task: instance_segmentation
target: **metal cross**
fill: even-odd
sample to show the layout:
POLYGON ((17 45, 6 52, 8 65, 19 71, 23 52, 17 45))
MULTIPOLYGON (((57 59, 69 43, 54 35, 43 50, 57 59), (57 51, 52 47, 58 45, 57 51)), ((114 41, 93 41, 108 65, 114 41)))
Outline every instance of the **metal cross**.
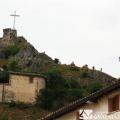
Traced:
POLYGON ((13 28, 14 30, 15 28, 16 17, 19 17, 21 15, 17 15, 15 10, 14 13, 14 14, 9 15, 14 17, 13 28))

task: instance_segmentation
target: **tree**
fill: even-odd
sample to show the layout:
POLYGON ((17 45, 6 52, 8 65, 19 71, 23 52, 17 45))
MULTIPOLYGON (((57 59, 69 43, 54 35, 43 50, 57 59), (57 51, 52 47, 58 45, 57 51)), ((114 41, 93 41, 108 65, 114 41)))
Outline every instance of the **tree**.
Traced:
POLYGON ((102 83, 99 81, 95 81, 91 83, 90 84, 88 87, 88 91, 89 93, 93 93, 99 90, 103 87, 102 83))
POLYGON ((82 98, 84 96, 84 92, 82 88, 76 88, 72 89, 69 89, 67 96, 67 100, 71 102, 72 101, 82 98))
POLYGON ((37 98, 37 105, 40 106, 45 109, 55 109, 60 107, 65 104, 64 103, 64 102, 66 95, 67 91, 66 86, 67 85, 66 80, 64 80, 60 72, 58 71, 52 70, 54 71, 50 71, 46 73, 45 73, 48 79, 47 78, 46 89, 44 89, 41 91, 40 92, 40 93, 37 98))
POLYGON ((54 61, 56 64, 59 64, 60 62, 58 58, 55 58, 54 61))
POLYGON ((20 65, 17 65, 19 64, 15 61, 12 61, 7 67, 7 69, 11 71, 20 72, 22 68, 21 69, 20 65))
POLYGON ((17 45, 12 45, 14 46, 10 46, 3 49, 2 52, 4 53, 5 57, 5 58, 9 58, 9 56, 12 56, 16 54, 20 51, 20 47, 17 45))
POLYGON ((89 77, 89 72, 86 70, 81 70, 80 72, 80 76, 81 78, 85 78, 89 77))
POLYGON ((51 89, 58 87, 62 87, 66 86, 67 82, 66 84, 66 79, 65 81, 60 71, 54 70, 52 70, 45 73, 45 75, 46 75, 48 79, 47 80, 47 86, 45 87, 49 88, 53 88, 51 89))

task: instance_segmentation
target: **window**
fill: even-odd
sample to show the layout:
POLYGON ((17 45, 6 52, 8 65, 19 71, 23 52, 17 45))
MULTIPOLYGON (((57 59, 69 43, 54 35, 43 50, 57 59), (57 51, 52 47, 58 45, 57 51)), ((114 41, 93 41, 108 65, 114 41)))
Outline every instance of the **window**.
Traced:
POLYGON ((32 75, 29 79, 29 83, 33 83, 33 78, 32 75))
POLYGON ((119 95, 117 95, 113 97, 108 99, 108 108, 109 106, 108 110, 109 108, 109 112, 111 112, 119 110, 119 95))

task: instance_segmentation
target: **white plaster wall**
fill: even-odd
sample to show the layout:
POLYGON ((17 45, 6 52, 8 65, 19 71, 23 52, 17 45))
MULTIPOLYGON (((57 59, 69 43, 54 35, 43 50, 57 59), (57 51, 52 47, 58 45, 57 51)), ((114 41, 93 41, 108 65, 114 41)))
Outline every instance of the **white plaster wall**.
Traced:
MULTIPOLYGON (((98 117, 99 118, 103 117, 102 118, 102 119, 111 120, 109 119, 116 120, 115 118, 120 119, 120 111, 118 111, 110 113, 108 111, 108 98, 113 96, 117 94, 120 94, 120 90, 117 90, 117 91, 110 93, 106 95, 105 95, 99 99, 96 103, 89 104, 85 104, 80 108, 78 110, 83 109, 86 110, 93 110, 93 113, 91 114, 96 115, 91 119, 94 120, 100 120, 96 118, 98 117)), ((75 112, 71 112, 60 117, 55 120, 76 120, 76 112, 77 110, 74 111, 75 112)), ((87 120, 89 120, 88 118, 87 120)))

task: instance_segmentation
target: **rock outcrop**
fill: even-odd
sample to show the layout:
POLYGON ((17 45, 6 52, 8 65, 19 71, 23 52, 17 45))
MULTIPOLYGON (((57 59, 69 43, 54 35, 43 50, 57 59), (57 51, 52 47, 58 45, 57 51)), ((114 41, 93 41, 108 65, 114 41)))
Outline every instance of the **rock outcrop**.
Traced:
MULTIPOLYGON (((24 37, 18 36, 17 35, 17 31, 9 28, 3 30, 3 36, 4 37, 0 38, 0 61, 6 59, 7 59, 8 62, 6 66, 8 66, 10 62, 15 61, 22 67, 20 68, 24 68, 23 71, 30 72, 38 72, 42 70, 43 69, 45 69, 47 63, 51 63, 53 62, 52 58, 47 55, 44 53, 40 53, 28 42, 27 41, 24 37)), ((2 63, 0 63, 0 66, 2 66, 2 63)))

